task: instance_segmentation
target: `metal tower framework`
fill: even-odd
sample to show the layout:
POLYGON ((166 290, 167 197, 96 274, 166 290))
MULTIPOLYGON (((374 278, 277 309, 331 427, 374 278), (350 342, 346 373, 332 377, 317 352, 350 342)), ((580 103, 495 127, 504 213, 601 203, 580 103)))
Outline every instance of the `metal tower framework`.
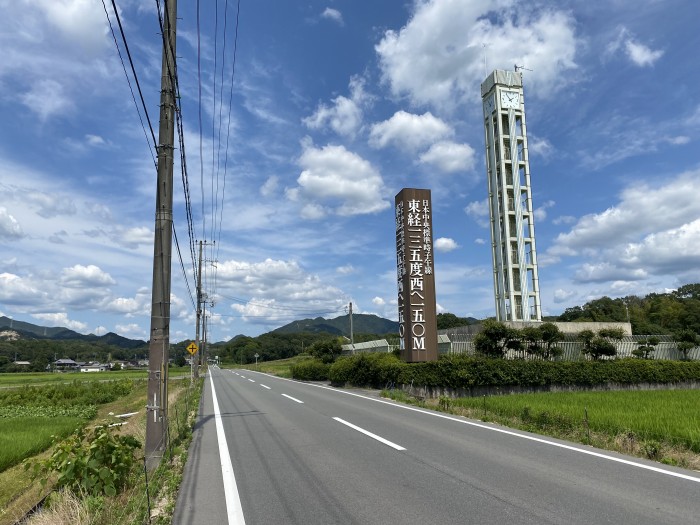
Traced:
POLYGON ((541 321, 541 309, 535 240, 534 219, 530 179, 522 79, 521 72, 494 70, 481 85, 481 93, 483 102, 491 236, 496 317, 497 321, 541 321))

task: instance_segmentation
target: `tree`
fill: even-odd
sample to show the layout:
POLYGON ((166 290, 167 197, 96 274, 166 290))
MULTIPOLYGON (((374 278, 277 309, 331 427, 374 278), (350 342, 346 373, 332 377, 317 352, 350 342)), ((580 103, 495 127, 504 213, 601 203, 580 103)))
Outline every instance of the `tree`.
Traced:
POLYGON ((525 347, 525 351, 530 355, 536 355, 538 356, 543 354, 543 348, 540 343, 542 339, 542 334, 541 327, 533 326, 529 326, 521 329, 520 331, 520 335, 525 347))
POLYGON ((614 343, 600 336, 596 336, 590 342, 587 353, 591 356, 593 360, 597 360, 604 356, 612 357, 616 355, 617 349, 614 343))
POLYGON ((314 357, 320 360, 324 363, 331 363, 335 361, 337 357, 341 355, 342 349, 340 342, 337 338, 329 338, 327 339, 321 340, 314 343, 309 347, 309 353, 314 357))
POLYGON ((649 359, 651 354, 656 350, 656 347, 660 341, 659 337, 651 336, 646 338, 638 343, 638 348, 633 350, 632 353, 635 356, 644 359, 649 359))
POLYGON ((542 324, 539 328, 544 346, 544 357, 547 359, 560 356, 564 352, 560 347, 556 346, 556 343, 564 339, 564 335, 555 324, 547 322, 542 324))
POLYGON ((502 323, 488 319, 482 325, 482 329, 474 338, 474 347, 477 352, 487 356, 500 358, 504 357, 507 349, 514 349, 520 344, 520 340, 518 331, 508 327, 502 323))
POLYGON ((673 337, 676 344, 677 349, 682 352, 684 361, 689 359, 688 355, 689 351, 698 346, 700 346, 700 338, 693 330, 683 329, 675 332, 673 337))

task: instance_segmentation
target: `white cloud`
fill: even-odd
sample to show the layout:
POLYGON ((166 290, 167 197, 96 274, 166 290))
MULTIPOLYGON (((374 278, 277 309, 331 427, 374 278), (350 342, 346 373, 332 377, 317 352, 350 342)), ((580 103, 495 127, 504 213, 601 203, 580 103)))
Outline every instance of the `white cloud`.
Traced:
POLYGON ((555 205, 555 201, 549 200, 544 203, 540 206, 536 208, 533 212, 535 220, 539 222, 543 222, 547 216, 547 209, 552 207, 555 205))
POLYGON ((74 109, 74 103, 67 97, 65 87, 56 81, 51 79, 38 80, 28 91, 20 95, 20 101, 30 110, 38 115, 40 120, 43 122, 54 116, 69 113, 74 109))
POLYGON ((474 241, 474 243, 480 245, 484 245, 486 244, 486 240, 482 238, 476 238, 474 241))
POLYGON ((62 286, 74 288, 102 287, 116 284, 113 278, 106 272, 94 265, 83 266, 78 264, 70 268, 64 268, 62 272, 61 281, 62 286))
POLYGON ((387 120, 373 125, 370 132, 369 143, 373 148, 383 148, 389 145, 394 145, 402 149, 415 150, 430 146, 436 142, 452 136, 454 132, 450 126, 440 119, 427 112, 422 115, 416 115, 400 110, 387 120))
POLYGON ((0 206, 0 239, 16 239, 22 237, 23 235, 22 229, 19 223, 12 214, 10 214, 6 208, 0 206))
POLYGON ((268 259, 254 263, 231 260, 221 262, 218 267, 217 281, 220 297, 218 301, 220 304, 228 302, 231 308, 249 322, 259 324, 275 324, 279 322, 286 322, 306 316, 326 315, 332 317, 340 314, 346 302, 346 296, 337 288, 321 281, 318 276, 307 273, 297 262, 268 259), (237 299, 233 303, 228 296, 228 290, 235 290, 236 295, 246 299, 237 299))
POLYGON ((55 312, 53 313, 38 313, 32 314, 32 317, 49 323, 53 326, 65 327, 78 332, 86 332, 88 325, 85 323, 68 319, 68 314, 64 312, 55 312))
POLYGON ((555 303, 558 304, 565 302, 575 296, 575 292, 571 291, 567 291, 560 288, 555 290, 553 297, 555 303))
POLYGON ((567 12, 550 9, 538 11, 537 6, 509 0, 504 0, 498 3, 467 0, 428 0, 415 3, 415 12, 407 24, 399 31, 389 30, 375 47, 384 79, 395 96, 406 95, 415 104, 432 104, 439 107, 448 106, 455 100, 478 99, 478 85, 484 78, 484 52, 489 69, 515 64, 527 65, 533 72, 528 74, 528 92, 537 96, 560 87, 567 77, 560 73, 577 67, 574 59, 578 43, 575 36, 573 17, 567 12))
POLYGON ((640 67, 650 66, 654 64, 657 60, 663 56, 664 52, 660 50, 653 50, 642 44, 635 42, 632 40, 627 40, 625 43, 626 51, 628 56, 633 63, 640 67))
POLYGON ((344 23, 342 14, 339 10, 328 7, 326 7, 322 14, 321 13, 322 18, 330 19, 336 22, 343 27, 344 23))
POLYGON ((607 45, 607 54, 613 54, 622 50, 630 61, 635 65, 639 67, 643 67, 652 66, 657 60, 663 56, 664 51, 660 50, 653 50, 649 47, 640 43, 633 37, 631 33, 625 26, 618 27, 618 36, 607 45))
POLYGON ((287 196, 292 200, 304 199, 319 207, 318 201, 329 201, 336 204, 335 213, 345 216, 378 212, 389 207, 389 203, 382 198, 384 184, 381 175, 370 163, 358 155, 349 151, 342 146, 328 145, 318 149, 306 140, 303 151, 298 163, 303 169, 297 180, 299 187, 287 190, 287 196))
POLYGON ((460 144, 444 141, 432 145, 429 150, 422 154, 419 159, 421 163, 433 165, 443 172, 450 173, 461 171, 469 171, 473 169, 475 161, 473 148, 467 144, 460 144))
POLYGON ((279 184, 279 178, 276 176, 269 176, 263 185, 260 189, 260 194, 265 197, 270 197, 276 190, 279 184))
POLYGON ((332 100, 333 106, 319 104, 315 112, 310 116, 301 120, 310 129, 318 130, 328 126, 338 135, 353 138, 361 128, 363 117, 363 108, 372 102, 372 97, 365 92, 365 79, 359 76, 353 76, 350 80, 349 86, 350 92, 350 98, 343 96, 338 96, 332 100))
POLYGON ((21 305, 41 304, 42 301, 48 298, 48 294, 41 286, 37 286, 31 278, 26 278, 13 274, 5 272, 0 274, 0 299, 4 304, 21 305))
POLYGON ((490 222, 490 215, 488 199, 470 202, 464 209, 465 213, 476 221, 481 227, 488 227, 490 222))
POLYGON ((552 220, 553 225, 570 224, 576 222, 576 217, 573 216, 563 215, 552 220))
POLYGON ((453 240, 454 239, 441 237, 434 241, 435 250, 441 252, 449 252, 455 250, 460 246, 453 240))
POLYGON ((554 148, 550 142, 545 138, 540 138, 532 136, 528 140, 528 149, 529 153, 540 157, 546 160, 549 159, 554 152, 554 148))
POLYGON ((354 273, 357 271, 355 267, 353 265, 349 264, 336 268, 336 272, 340 273, 345 275, 354 273))
POLYGON ((386 304, 385 300, 382 298, 377 296, 372 299, 372 303, 376 305, 377 306, 382 306, 386 304))
POLYGON ((570 232, 561 234, 555 240, 550 252, 554 255, 568 255, 575 254, 587 249, 598 249, 619 246, 623 243, 636 241, 640 236, 682 226, 692 217, 700 217, 700 202, 695 195, 695 189, 700 178, 700 170, 681 175, 661 186, 654 187, 644 183, 636 183, 631 185, 622 192, 619 203, 600 213, 586 215, 579 219, 570 232))

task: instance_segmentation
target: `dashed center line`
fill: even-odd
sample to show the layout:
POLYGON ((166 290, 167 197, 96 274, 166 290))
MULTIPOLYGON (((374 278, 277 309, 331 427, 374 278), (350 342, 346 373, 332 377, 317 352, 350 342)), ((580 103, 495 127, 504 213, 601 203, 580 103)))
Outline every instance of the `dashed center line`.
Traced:
POLYGON ((268 386, 263 384, 258 384, 262 387, 266 389, 271 390, 271 387, 268 386))
POLYGON ((334 417, 333 419, 343 424, 376 440, 380 442, 397 450, 402 451, 407 449, 399 445, 379 436, 364 429, 346 421, 338 417, 334 417))
POLYGON ((283 396, 291 400, 301 404, 304 404, 304 402, 300 400, 286 394, 280 394, 283 396))
POLYGON ((256 382, 252 379, 248 379, 248 381, 255 383, 256 382))

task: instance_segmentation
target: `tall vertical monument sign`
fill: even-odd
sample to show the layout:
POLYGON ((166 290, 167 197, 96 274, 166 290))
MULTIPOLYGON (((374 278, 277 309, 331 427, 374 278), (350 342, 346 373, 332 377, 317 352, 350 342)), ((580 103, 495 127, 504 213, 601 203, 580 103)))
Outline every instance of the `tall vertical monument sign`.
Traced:
POLYGON ((402 360, 412 362, 437 360, 438 355, 432 228, 432 210, 430 190, 405 188, 395 198, 398 301, 400 346, 402 360))

